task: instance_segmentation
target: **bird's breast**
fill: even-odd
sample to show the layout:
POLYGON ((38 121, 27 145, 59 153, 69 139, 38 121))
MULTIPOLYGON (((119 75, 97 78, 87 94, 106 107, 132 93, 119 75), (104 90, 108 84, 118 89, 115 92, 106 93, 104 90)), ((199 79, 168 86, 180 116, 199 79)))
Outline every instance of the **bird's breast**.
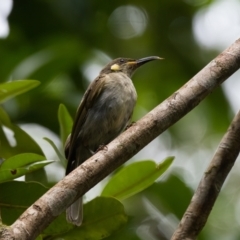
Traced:
POLYGON ((126 124, 131 116, 137 99, 137 94, 134 86, 131 79, 124 74, 120 73, 112 73, 107 75, 106 76, 106 82, 102 93, 99 99, 97 108, 100 108, 109 125, 108 124, 108 128, 114 130, 118 131, 118 129, 122 129, 126 124))
POLYGON ((109 100, 113 102, 113 104, 116 104, 116 107, 122 108, 126 108, 128 106, 123 106, 124 103, 128 103, 130 104, 129 108, 133 108, 136 102, 137 96, 137 94, 134 86, 131 79, 126 75, 122 73, 111 73, 107 75, 106 76, 106 81, 102 97, 101 98, 106 104, 105 99, 109 100))
POLYGON ((137 94, 134 86, 131 79, 127 75, 120 73, 112 73, 105 75, 104 84, 103 88, 98 98, 93 106, 88 111, 87 117, 84 125, 82 129, 82 136, 89 147, 93 149, 98 145, 105 144, 109 143, 112 140, 121 132, 123 131, 131 117, 137 98, 137 94))

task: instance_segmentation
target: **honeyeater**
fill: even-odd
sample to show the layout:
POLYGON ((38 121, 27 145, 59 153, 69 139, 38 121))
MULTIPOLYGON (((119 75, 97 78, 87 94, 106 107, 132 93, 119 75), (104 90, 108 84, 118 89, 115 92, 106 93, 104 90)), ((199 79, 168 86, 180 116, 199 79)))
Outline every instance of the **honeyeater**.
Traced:
MULTIPOLYGON (((67 139, 65 146, 65 155, 68 161, 66 171, 66 175, 76 168, 95 153, 99 147, 107 144, 119 135, 126 127, 130 121, 137 98, 137 94, 131 78, 135 70, 149 61, 162 59, 156 56, 151 56, 142 59, 118 58, 112 61, 103 68, 98 76, 88 87, 82 99, 78 108, 75 120, 73 125, 72 132, 67 139)), ((82 197, 81 197, 72 204, 66 211, 68 221, 78 226, 80 226, 83 220, 82 197)))

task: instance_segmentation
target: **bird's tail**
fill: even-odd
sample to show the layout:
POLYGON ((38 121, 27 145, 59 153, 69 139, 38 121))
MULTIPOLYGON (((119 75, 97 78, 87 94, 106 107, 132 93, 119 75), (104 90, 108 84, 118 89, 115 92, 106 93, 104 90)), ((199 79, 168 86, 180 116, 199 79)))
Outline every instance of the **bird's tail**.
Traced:
MULTIPOLYGON (((68 163, 66 171, 66 175, 68 174, 76 168, 92 155, 92 154, 88 149, 81 145, 77 148, 77 151, 72 154, 69 152, 70 142, 70 137, 68 137, 68 138, 65 145, 65 155, 68 160, 68 163)), ((66 211, 66 217, 67 221, 77 226, 81 226, 83 219, 83 201, 81 196, 80 198, 76 200, 73 204, 68 207, 66 211)))
POLYGON ((66 215, 67 221, 75 225, 80 226, 82 224, 83 218, 83 204, 82 197, 81 197, 66 209, 66 215))

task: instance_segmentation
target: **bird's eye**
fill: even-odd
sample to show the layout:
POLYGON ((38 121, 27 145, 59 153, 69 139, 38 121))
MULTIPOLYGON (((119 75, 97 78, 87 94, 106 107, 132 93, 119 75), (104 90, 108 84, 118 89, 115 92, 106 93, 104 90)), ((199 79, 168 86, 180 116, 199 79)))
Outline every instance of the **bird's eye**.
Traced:
POLYGON ((120 59, 120 63, 124 63, 124 59, 120 59))

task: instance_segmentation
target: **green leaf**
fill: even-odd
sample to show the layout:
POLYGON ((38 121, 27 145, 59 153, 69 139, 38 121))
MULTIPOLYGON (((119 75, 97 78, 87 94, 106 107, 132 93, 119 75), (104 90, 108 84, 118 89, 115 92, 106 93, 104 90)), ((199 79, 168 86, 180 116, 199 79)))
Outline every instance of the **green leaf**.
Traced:
POLYGON ((2 183, 0 185, 0 200, 1 212, 2 222, 7 225, 11 225, 23 212, 39 198, 45 193, 48 189, 41 185, 42 184, 34 183, 35 182, 28 183, 16 181, 12 181, 8 182, 2 183))
POLYGON ((1 106, 0 109, 0 122, 4 125, 8 127, 11 126, 11 121, 8 115, 1 106))
POLYGON ((151 185, 166 171, 173 161, 175 157, 167 157, 163 162, 158 165, 154 162, 149 160, 138 162, 133 163, 125 167, 120 170, 110 179, 108 183, 103 190, 101 196, 111 196, 121 200, 125 199, 145 189, 151 185))
POLYGON ((0 166, 0 170, 4 170, 14 168, 23 167, 32 163, 33 163, 47 159, 44 156, 32 153, 22 153, 24 154, 19 154, 9 158, 4 161, 0 166))
MULTIPOLYGON (((108 237, 103 239, 110 240, 121 240, 125 239, 130 240, 140 240, 144 238, 140 238, 137 234, 139 227, 140 225, 141 227, 142 219, 143 218, 138 218, 131 216, 132 217, 128 217, 128 221, 120 230, 115 232, 108 237)), ((132 216, 132 213, 131 214, 132 216)))
POLYGON ((66 167, 67 161, 63 154, 61 153, 55 144, 51 139, 45 137, 44 140, 45 140, 52 146, 56 153, 60 161, 63 165, 65 167, 66 167))
POLYGON ((5 101, 18 95, 28 91, 33 88, 34 88, 40 84, 40 82, 35 80, 17 80, 19 81, 14 81, 1 84, 0 85, 0 103, 1 103, 5 101))
MULTIPOLYGON (((7 225, 11 225, 22 213, 38 199, 49 189, 44 186, 38 183, 34 182, 28 182, 10 181, 12 182, 7 182, 0 184, 0 198, 1 214, 3 223, 7 225)), ((68 224, 66 220, 65 213, 63 213, 52 222, 47 229, 44 230, 44 233, 51 234, 63 233, 73 228, 73 224, 68 224)))
POLYGON ((3 162, 0 167, 0 182, 3 182, 8 181, 32 172, 42 168, 47 165, 55 161, 51 160, 45 160, 45 157, 44 157, 40 155, 30 153, 26 153, 24 154, 20 154, 12 157, 4 161, 3 162))
POLYGON ((192 189, 182 180, 182 176, 184 172, 183 169, 176 168, 174 173, 171 173, 168 177, 164 182, 159 182, 155 183, 144 191, 143 193, 159 211, 163 212, 164 215, 170 214, 174 214, 179 220, 182 217, 191 200, 193 193, 192 189))
POLYGON ((0 157, 4 158, 8 158, 10 157, 21 153, 30 152, 43 155, 43 153, 41 149, 37 143, 24 131, 21 128, 14 124, 12 124, 10 119, 6 112, 5 112, 3 108, 0 107, 0 157), (13 136, 16 142, 16 145, 12 146, 7 139, 4 130, 3 132, 3 127, 6 127, 13 132, 13 136))
POLYGON ((40 235, 35 239, 38 240, 43 240, 42 235, 40 235))
POLYGON ((66 240, 76 240, 80 239, 97 240, 102 239, 110 235, 114 232, 121 228, 126 223, 128 218, 124 211, 123 205, 117 200, 112 198, 102 197, 98 197, 84 205, 84 211, 83 222, 81 227, 75 227, 71 230, 65 234, 59 235, 54 239, 64 238, 66 240))
POLYGON ((61 104, 59 106, 58 115, 58 119, 60 126, 60 133, 63 146, 65 145, 65 142, 70 133, 71 133, 72 129, 73 122, 72 118, 69 113, 65 105, 61 104))
POLYGON ((29 173, 37 170, 40 169, 49 164, 55 162, 54 160, 43 160, 45 161, 41 161, 31 164, 27 167, 28 171, 27 173, 29 173))
POLYGON ((39 168, 41 169, 37 169, 36 171, 25 174, 25 182, 37 182, 47 187, 50 187, 54 185, 48 181, 48 178, 47 173, 45 168, 39 168))
MULTIPOLYGON (((57 217, 46 229, 45 228, 43 232, 44 240, 46 236, 46 240, 48 236, 60 236, 58 235, 64 234, 69 231, 75 227, 74 225, 67 222, 66 220, 66 216, 65 211, 57 217)), ((54 237, 53 238, 50 239, 54 239, 54 237)))

